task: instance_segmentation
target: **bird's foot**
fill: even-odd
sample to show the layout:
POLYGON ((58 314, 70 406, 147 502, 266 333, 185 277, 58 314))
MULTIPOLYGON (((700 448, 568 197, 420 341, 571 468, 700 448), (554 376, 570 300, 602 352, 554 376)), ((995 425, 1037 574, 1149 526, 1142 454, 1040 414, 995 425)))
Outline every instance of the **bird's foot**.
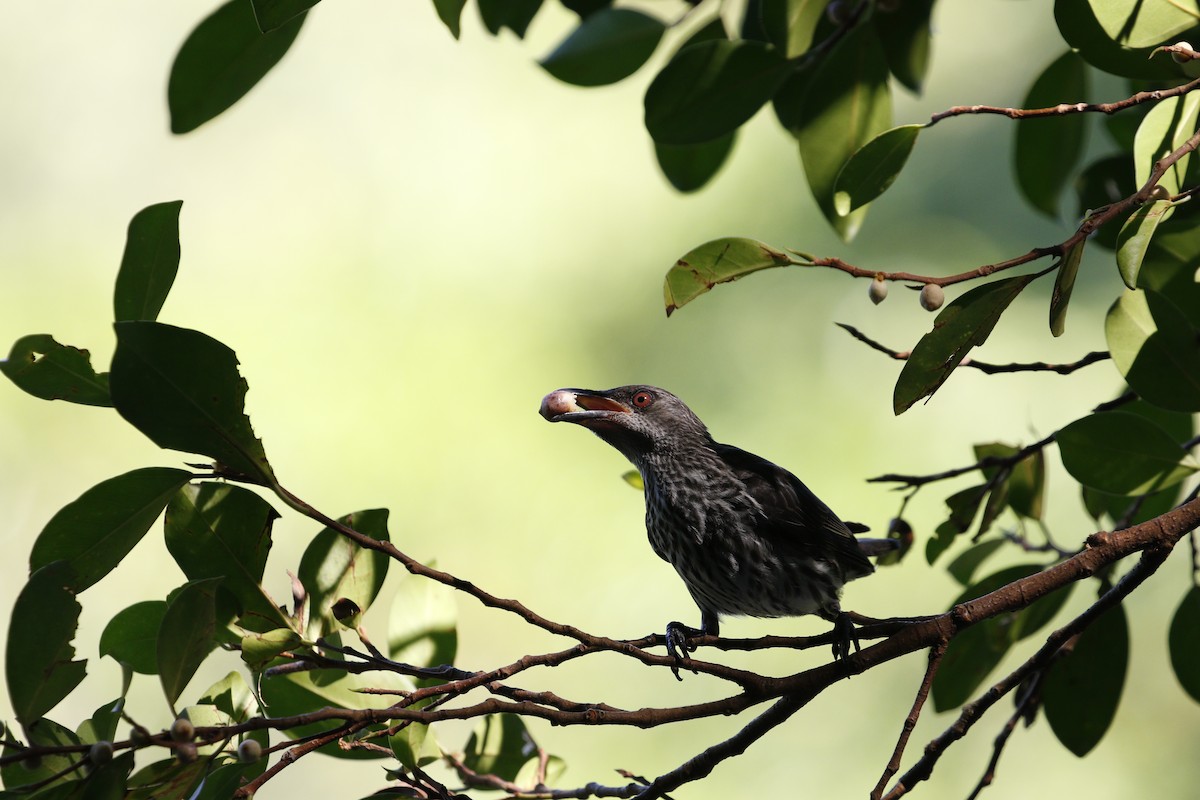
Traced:
MULTIPOLYGON (((687 653, 695 650, 696 646, 690 642, 690 637, 705 635, 703 630, 691 627, 677 621, 673 621, 667 624, 665 637, 667 654, 675 660, 671 670, 676 679, 682 681, 679 669, 688 658, 687 653)), ((693 668, 692 673, 697 673, 693 668)))
POLYGON ((847 658, 850 654, 850 649, 852 644, 855 652, 859 652, 861 648, 857 633, 849 614, 843 611, 838 613, 834 620, 832 652, 835 661, 847 658))

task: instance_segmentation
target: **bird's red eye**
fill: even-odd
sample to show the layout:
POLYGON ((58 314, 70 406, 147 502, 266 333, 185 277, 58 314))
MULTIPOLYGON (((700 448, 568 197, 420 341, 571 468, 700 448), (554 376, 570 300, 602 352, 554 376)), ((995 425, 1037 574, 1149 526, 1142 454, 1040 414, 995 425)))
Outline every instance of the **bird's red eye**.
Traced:
POLYGON ((633 397, 633 403, 635 407, 643 409, 652 405, 654 398, 652 394, 646 391, 638 391, 633 397))

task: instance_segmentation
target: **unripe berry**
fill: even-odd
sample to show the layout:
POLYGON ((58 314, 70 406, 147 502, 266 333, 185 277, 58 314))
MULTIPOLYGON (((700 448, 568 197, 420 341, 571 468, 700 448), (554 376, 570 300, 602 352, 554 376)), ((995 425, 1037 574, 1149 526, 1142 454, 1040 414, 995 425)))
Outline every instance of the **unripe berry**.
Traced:
POLYGON ((112 743, 108 741, 102 740, 92 744, 89 750, 88 758, 92 765, 97 766, 102 766, 111 761, 114 751, 112 743))
POLYGON ((1150 193, 1150 200, 1153 201, 1166 200, 1170 198, 1171 194, 1167 188, 1161 184, 1156 184, 1152 189, 1150 193))
POLYGON ((262 748, 261 743, 256 740, 247 738, 239 744, 237 752, 238 760, 244 764, 251 764, 257 762, 262 756, 262 748))
POLYGON ((924 286, 921 291, 919 301, 922 307, 928 311, 934 311, 940 308, 944 301, 944 292, 940 285, 930 283, 924 286))
POLYGON ((869 297, 873 303, 877 305, 883 301, 887 296, 888 292, 888 285, 886 281, 877 277, 871 281, 868 291, 869 297))
POLYGON ((182 763, 186 764, 194 762, 198 756, 197 746, 191 742, 185 742, 180 744, 176 748, 176 757, 182 763))
MULTIPOLYGON (((1174 61, 1181 64, 1190 61, 1191 57, 1186 54, 1172 52, 1171 56, 1174 61)), ((1175 47, 1182 48, 1189 50, 1193 49, 1189 43, 1185 41, 1180 41, 1175 44, 1175 47)))
POLYGON ((188 742, 194 738, 195 734, 195 729, 193 724, 186 717, 180 717, 175 719, 170 728, 170 735, 173 740, 177 742, 188 742))
POLYGON ((149 746, 152 742, 149 733, 145 729, 140 726, 134 725, 130 731, 130 740, 132 745, 137 748, 141 748, 149 746))

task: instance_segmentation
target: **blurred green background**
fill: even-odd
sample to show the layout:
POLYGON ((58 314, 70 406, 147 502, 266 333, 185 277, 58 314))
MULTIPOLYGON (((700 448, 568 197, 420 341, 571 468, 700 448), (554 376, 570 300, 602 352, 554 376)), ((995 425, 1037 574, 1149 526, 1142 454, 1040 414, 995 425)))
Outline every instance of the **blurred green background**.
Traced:
MULTIPOLYGON (((927 473, 969 463, 972 442, 1026 443, 1081 415, 1120 385, 1109 363, 1069 377, 956 375, 932 402, 893 418, 890 389, 900 366, 850 339, 831 322, 846 321, 899 349, 908 349, 933 321, 900 285, 879 308, 867 301, 867 284, 831 271, 780 270, 753 276, 664 318, 660 281, 683 252, 715 236, 742 235, 882 269, 948 274, 1064 239, 1073 221, 1052 224, 1019 202, 1009 172, 1013 127, 1006 119, 969 117, 945 122, 923 136, 903 177, 873 208, 859 240, 846 247, 826 228, 807 190, 794 146, 766 110, 744 129, 727 168, 699 196, 678 196, 658 173, 640 102, 652 68, 615 87, 587 91, 557 83, 534 63, 570 30, 571 15, 546 7, 524 41, 486 36, 471 6, 455 43, 427 1, 342 0, 320 4, 279 66, 234 109, 185 137, 169 135, 164 92, 172 56, 189 31, 217 5, 211 0, 0 5, 0 342, 43 331, 90 351, 102 369, 112 354, 111 291, 130 216, 149 203, 183 198, 181 272, 160 319, 207 332, 236 349, 249 385, 248 410, 282 483, 329 514, 387 505, 400 548, 552 617, 600 634, 630 638, 698 617, 681 583, 644 542, 642 498, 619 479, 627 464, 583 430, 547 424, 535 414, 541 395, 560 386, 662 385, 686 399, 716 435, 791 468, 838 512, 883 530, 900 497, 864 479, 884 472, 927 473)), ((1013 736, 988 797, 1194 795, 1200 718, 1166 665, 1166 623, 1188 580, 1183 551, 1129 601, 1135 652, 1116 726, 1089 759, 1077 760, 1041 724, 1013 736)), ((865 796, 885 764, 926 662, 918 654, 832 688, 771 736, 676 797, 865 796)), ((54 511, 100 480, 143 465, 179 465, 107 410, 38 401, 7 385, 0 389, 0 607, 9 608, 25 579, 30 543, 54 511)), ((897 124, 961 103, 1019 104, 1032 78, 1061 51, 1049 3, 980 0, 938 4, 932 73, 924 97, 897 94, 897 124)), ((749 716, 658 730, 532 728, 570 767, 563 784, 620 783, 615 767, 653 777, 734 732, 749 716)), ((70 727, 119 692, 120 669, 95 651, 104 622, 129 603, 163 596, 183 580, 154 530, 119 570, 86 594, 76 650, 90 661, 85 687, 50 715, 70 727)), ((1089 251, 1065 336, 1053 341, 1046 326, 1048 284, 1023 295, 979 356, 986 359, 1067 361, 1104 346, 1101 319, 1119 284, 1109 256, 1089 251)), ((722 686, 601 657, 523 676, 519 684, 627 707, 688 703, 715 696, 722 686)), ((936 486, 909 506, 919 548, 903 565, 847 587, 843 606, 875 616, 939 612, 959 591, 943 570, 923 563, 923 540, 945 514, 936 486)), ((562 643, 462 599, 460 666, 487 668, 562 643)), ((384 783, 379 767, 310 758, 271 782, 261 796, 357 797, 384 783)), ((984 770, 1007 700, 945 757, 921 797, 963 798, 984 770)), ((281 599, 314 525, 288 514, 278 523, 267 585, 281 599)), ((1056 491, 1057 457, 1052 451, 1049 523, 1060 542, 1077 543, 1092 530, 1075 495, 1056 491)), ((825 660, 826 651, 729 655, 727 660, 779 675, 825 660)), ((727 622, 729 636, 817 633, 827 625, 815 619, 727 622)), ((132 709, 149 726, 169 721, 154 678, 137 678, 132 709)), ((240 662, 218 652, 191 684, 191 697, 240 662)), ((911 755, 954 718, 928 710, 912 739, 911 755)), ((445 728, 443 745, 460 749, 469 725, 445 728)), ((384 638, 386 597, 367 621, 384 638)), ((1095 588, 1076 589, 1068 608, 1082 609, 1095 588)), ((682 5, 649 2, 651 12, 674 16, 682 5)))

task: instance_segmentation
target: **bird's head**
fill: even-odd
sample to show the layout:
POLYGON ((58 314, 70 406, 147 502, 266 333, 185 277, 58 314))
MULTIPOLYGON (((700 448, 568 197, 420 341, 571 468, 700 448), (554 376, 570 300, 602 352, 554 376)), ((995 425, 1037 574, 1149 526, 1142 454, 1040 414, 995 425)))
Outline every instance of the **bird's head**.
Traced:
POLYGON ((570 422, 588 428, 635 463, 654 452, 668 452, 682 445, 707 443, 711 440, 704 424, 681 400, 669 392, 653 386, 633 385, 602 391, 567 388, 557 390, 543 397, 539 413, 550 422, 570 422))

